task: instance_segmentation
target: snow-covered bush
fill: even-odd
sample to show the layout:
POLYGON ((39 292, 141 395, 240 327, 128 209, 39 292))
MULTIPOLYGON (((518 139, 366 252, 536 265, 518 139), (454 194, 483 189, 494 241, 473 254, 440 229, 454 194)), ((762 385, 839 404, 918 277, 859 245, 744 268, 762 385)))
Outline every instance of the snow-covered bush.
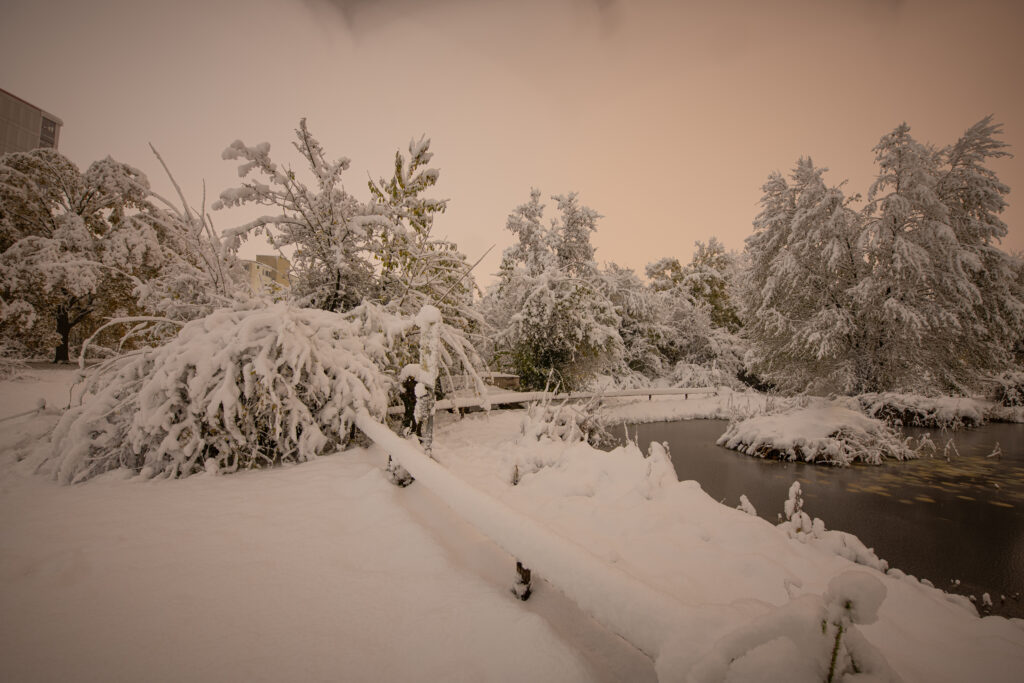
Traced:
POLYGON ((671 386, 691 388, 712 387, 732 384, 734 380, 715 366, 709 367, 681 361, 674 366, 670 378, 671 386))
POLYGON ((498 284, 489 289, 486 309, 495 332, 494 351, 498 364, 519 374, 524 388, 541 389, 553 375, 562 390, 574 390, 584 387, 598 374, 625 366, 623 342, 618 331, 620 319, 595 262, 590 237, 600 216, 593 209, 579 204, 575 193, 554 197, 561 215, 547 229, 542 222, 544 205, 540 203, 541 191, 533 189, 530 202, 519 206, 508 218, 507 229, 517 235, 518 241, 504 252, 498 284))
POLYGON ((985 406, 975 399, 952 397, 930 397, 913 394, 886 392, 862 394, 856 397, 860 406, 869 416, 882 420, 894 426, 908 426, 950 429, 978 426, 985 421, 985 406))
POLYGON ((14 379, 23 376, 28 370, 28 366, 23 358, 20 357, 19 349, 4 341, 0 341, 0 380, 14 379))
POLYGON ((594 445, 612 442, 607 430, 608 425, 601 410, 601 401, 598 396, 583 403, 575 403, 565 400, 557 403, 548 398, 530 405, 523 420, 521 429, 524 441, 550 440, 570 443, 584 441, 594 445))
POLYGON ((819 518, 813 518, 803 510, 803 497, 800 482, 794 481, 789 490, 787 499, 784 504, 784 519, 777 525, 788 537, 844 558, 852 562, 872 568, 884 573, 888 570, 888 562, 878 557, 873 550, 864 545, 857 536, 837 530, 827 530, 824 521, 819 518))
POLYGON ((738 682, 776 680, 811 682, 846 680, 899 681, 899 677, 883 656, 855 627, 877 622, 879 608, 888 593, 885 584, 864 571, 850 570, 832 578, 824 595, 806 595, 800 596, 726 635, 690 670, 688 680, 697 682, 726 681, 738 682))
POLYGON ((997 376, 994 380, 995 387, 992 392, 992 399, 1002 406, 1007 407, 1017 407, 1024 406, 1024 372, 1020 371, 1008 371, 997 376))
POLYGON ((121 466, 151 476, 183 477, 207 469, 226 472, 287 462, 302 462, 344 446, 349 438, 355 408, 365 405, 374 416, 384 414, 390 380, 377 365, 386 352, 387 334, 369 335, 360 324, 334 313, 278 304, 259 310, 222 309, 185 325, 177 336, 159 349, 140 351, 108 364, 91 377, 82 403, 66 412, 53 433, 51 463, 54 476, 66 484, 80 481, 121 466))
POLYGON ((892 428, 880 421, 847 407, 833 403, 817 403, 804 407, 793 407, 774 414, 754 416, 743 420, 731 422, 726 431, 718 440, 718 444, 756 457, 794 460, 843 466, 858 462, 880 465, 885 458, 900 460, 918 457, 909 439, 904 439, 892 428))

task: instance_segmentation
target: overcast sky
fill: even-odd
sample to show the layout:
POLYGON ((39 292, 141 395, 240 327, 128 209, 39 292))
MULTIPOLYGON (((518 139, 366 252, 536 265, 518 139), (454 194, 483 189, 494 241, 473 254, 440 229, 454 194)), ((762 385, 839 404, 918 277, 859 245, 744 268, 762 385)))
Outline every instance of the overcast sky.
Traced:
MULTIPOLYGON (((1008 1, 826 0, 683 2, 618 0, 5 0, 0 11, 0 87, 64 119, 60 150, 82 166, 107 155, 141 168, 162 193, 168 190, 146 142, 159 148, 188 195, 198 203, 204 177, 211 198, 238 181, 234 163, 219 158, 230 141, 270 142, 276 160, 300 165, 289 141, 302 116, 331 156, 353 158, 345 187, 365 200, 367 175, 389 175, 394 151, 425 132, 442 173, 436 194, 452 200, 434 230, 458 243, 472 261, 495 243, 478 276, 488 282, 511 236, 504 228, 506 215, 537 186, 547 195, 573 191, 604 216, 594 240, 599 258, 637 269, 665 255, 689 261, 694 242, 715 235, 730 248, 741 249, 758 209, 761 185, 772 170, 788 171, 801 154, 830 169, 829 181, 849 180, 848 191, 865 193, 874 175, 872 149, 881 136, 905 120, 919 140, 945 145, 986 114, 994 113, 1017 157, 993 165, 1011 189, 1006 250, 1024 250, 1024 47, 1024 3, 1008 1)), ((213 215, 218 228, 230 227, 244 218, 224 211, 213 215)))

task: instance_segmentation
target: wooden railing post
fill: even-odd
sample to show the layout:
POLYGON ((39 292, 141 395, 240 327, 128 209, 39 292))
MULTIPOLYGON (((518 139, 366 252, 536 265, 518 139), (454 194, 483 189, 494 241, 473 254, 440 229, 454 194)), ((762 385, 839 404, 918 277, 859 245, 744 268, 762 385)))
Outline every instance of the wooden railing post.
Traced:
POLYGON ((416 321, 420 331, 420 341, 419 358, 420 372, 415 390, 416 395, 415 420, 421 427, 420 440, 424 450, 429 457, 432 453, 434 418, 436 407, 435 391, 438 374, 438 360, 440 341, 440 332, 441 314, 435 306, 425 305, 417 316, 416 321))
POLYGON ((532 592, 532 585, 531 583, 532 573, 530 569, 523 566, 521 562, 517 560, 516 565, 517 577, 516 582, 513 588, 513 592, 520 600, 524 601, 528 599, 532 592))

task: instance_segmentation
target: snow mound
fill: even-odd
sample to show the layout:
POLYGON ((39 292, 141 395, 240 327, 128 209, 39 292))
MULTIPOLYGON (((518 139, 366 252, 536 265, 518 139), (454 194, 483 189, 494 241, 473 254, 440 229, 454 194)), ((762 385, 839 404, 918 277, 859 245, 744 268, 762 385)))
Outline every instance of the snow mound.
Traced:
POLYGON ((956 429, 981 425, 985 420, 986 405, 979 400, 961 397, 929 397, 913 394, 886 392, 863 394, 857 397, 860 406, 868 415, 885 421, 896 426, 911 426, 956 429))
POLYGON ((901 460, 916 457, 916 452, 893 429, 882 422, 850 408, 834 403, 824 403, 789 409, 775 414, 755 416, 744 420, 732 422, 717 443, 724 446, 756 457, 785 459, 844 466, 857 462, 880 464, 886 458, 901 460))
POLYGON ((223 309, 184 326, 178 336, 162 347, 133 355, 93 376, 82 403, 66 412, 53 433, 52 472, 63 483, 77 482, 119 467, 178 478, 216 467, 215 471, 227 472, 282 463, 306 461, 346 445, 356 406, 365 405, 377 416, 385 411, 390 380, 376 365, 386 350, 379 337, 365 335, 358 324, 331 312, 278 305, 247 311, 223 309))
POLYGON ((854 625, 866 625, 876 622, 878 610, 887 594, 886 586, 876 577, 864 571, 849 570, 832 578, 823 596, 808 595, 800 596, 726 635, 688 672, 687 680, 696 682, 709 681, 749 682, 769 680, 805 681, 828 681, 847 680, 846 675, 855 675, 857 680, 900 681, 899 677, 881 653, 863 637, 854 625))

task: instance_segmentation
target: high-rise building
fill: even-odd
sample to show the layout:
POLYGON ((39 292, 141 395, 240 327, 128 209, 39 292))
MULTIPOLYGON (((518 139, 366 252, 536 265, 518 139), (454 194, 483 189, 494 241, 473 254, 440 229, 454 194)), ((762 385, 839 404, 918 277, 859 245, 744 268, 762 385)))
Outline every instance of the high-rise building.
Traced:
POLYGON ((57 117, 0 88, 0 155, 12 152, 26 152, 40 147, 57 148, 61 129, 63 122, 57 117))

